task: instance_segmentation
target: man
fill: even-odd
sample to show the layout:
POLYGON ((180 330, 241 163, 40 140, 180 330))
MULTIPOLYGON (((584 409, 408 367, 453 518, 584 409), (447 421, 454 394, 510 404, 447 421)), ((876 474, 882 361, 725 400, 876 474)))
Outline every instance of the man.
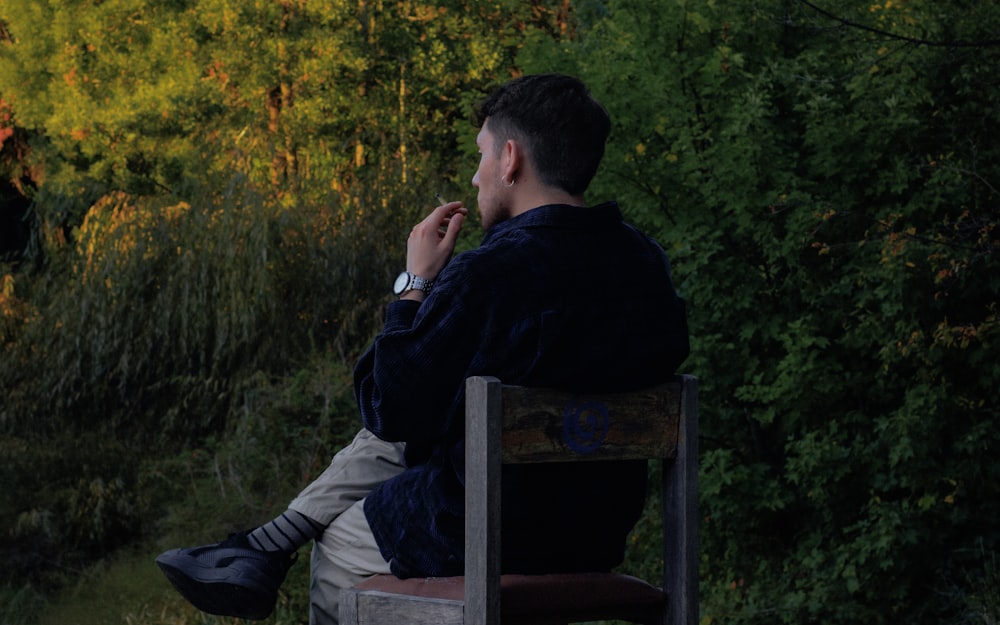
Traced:
MULTIPOLYGON (((389 306, 384 328, 355 367, 355 390, 365 429, 275 521, 218 545, 169 551, 157 561, 176 587, 201 610, 260 619, 270 612, 294 550, 312 538, 311 623, 336 623, 339 590, 372 574, 391 572, 401 577, 459 575, 463 566, 464 379, 473 375, 493 375, 507 383, 579 391, 627 391, 669 380, 689 351, 683 303, 672 286, 667 259, 659 246, 624 222, 614 202, 588 207, 583 196, 602 158, 611 123, 606 112, 575 78, 551 74, 522 77, 502 86, 481 105, 478 143, 481 159, 474 179, 485 235, 479 248, 450 258, 467 212, 460 202, 444 203, 413 229, 408 239, 406 269, 394 287, 400 299, 389 306)), ((503 476, 503 571, 528 573, 608 570, 622 561, 626 537, 642 511, 647 471, 643 461, 507 467, 503 476)))

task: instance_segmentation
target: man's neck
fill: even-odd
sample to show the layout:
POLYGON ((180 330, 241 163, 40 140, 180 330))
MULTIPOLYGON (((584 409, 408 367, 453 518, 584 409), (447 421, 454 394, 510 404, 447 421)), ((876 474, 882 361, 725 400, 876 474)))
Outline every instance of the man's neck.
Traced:
POLYGON ((561 204, 584 207, 586 203, 582 195, 578 196, 572 195, 559 189, 537 185, 525 185, 516 195, 512 203, 512 217, 541 206, 556 204, 561 204))

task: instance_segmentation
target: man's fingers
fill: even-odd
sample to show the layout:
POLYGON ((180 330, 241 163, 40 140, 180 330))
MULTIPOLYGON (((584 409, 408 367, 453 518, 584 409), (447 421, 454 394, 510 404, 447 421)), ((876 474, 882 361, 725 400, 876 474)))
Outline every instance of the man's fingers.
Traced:
POLYGON ((425 220, 426 222, 439 223, 447 216, 462 208, 462 203, 459 201, 453 201, 441 205, 437 207, 429 214, 425 220))
MULTIPOLYGON (((459 201, 446 203, 436 208, 425 218, 424 223, 433 226, 440 236, 443 237, 449 229, 451 220, 457 215, 466 215, 468 211, 459 201)), ((458 225, 461 226, 461 220, 458 225)))
POLYGON ((461 229, 464 222, 465 214, 457 211, 453 216, 446 220, 448 222, 443 227, 442 237, 450 244, 454 244, 461 229))

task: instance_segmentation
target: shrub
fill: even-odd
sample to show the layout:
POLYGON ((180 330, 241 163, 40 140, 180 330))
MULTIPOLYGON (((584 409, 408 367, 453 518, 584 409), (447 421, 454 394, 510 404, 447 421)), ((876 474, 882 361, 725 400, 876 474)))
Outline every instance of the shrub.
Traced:
MULTIPOLYGON (((379 324, 393 273, 402 264, 404 239, 416 214, 429 204, 393 184, 372 185, 364 192, 319 205, 295 206, 275 201, 237 175, 221 193, 202 187, 184 196, 134 197, 120 192, 106 195, 93 205, 69 240, 51 237, 44 276, 36 276, 24 294, 4 287, 5 342, 0 374, 7 390, 0 411, 0 443, 5 448, 4 482, 10 484, 0 504, 7 546, 25 566, 41 561, 99 554, 134 539, 148 522, 157 491, 150 489, 167 481, 152 466, 157 458, 209 436, 223 438, 246 427, 247 419, 275 418, 274 427, 293 427, 286 414, 269 415, 261 393, 307 367, 313 354, 350 364, 379 324)), ((304 415, 292 410, 298 428, 315 427, 315 411, 304 415)), ((345 390, 323 392, 342 411, 345 390)), ((263 440, 281 439, 271 430, 263 440)))

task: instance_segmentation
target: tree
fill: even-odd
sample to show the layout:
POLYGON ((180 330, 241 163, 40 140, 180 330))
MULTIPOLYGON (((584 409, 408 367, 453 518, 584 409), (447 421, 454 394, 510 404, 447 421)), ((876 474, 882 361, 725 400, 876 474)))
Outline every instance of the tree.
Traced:
POLYGON ((1000 59, 996 36, 1000 11, 980 4, 973 12, 938 2, 876 3, 770 1, 751 5, 690 0, 667 4, 625 0, 587 4, 590 23, 573 43, 540 42, 522 59, 531 70, 555 66, 579 73, 594 87, 616 121, 603 175, 593 193, 620 198, 629 217, 658 236, 673 260, 676 278, 690 305, 694 354, 684 369, 702 377, 702 493, 705 617, 728 622, 936 622, 941 618, 968 619, 976 597, 989 591, 988 574, 999 536, 996 409, 988 398, 1000 375, 997 364, 998 155, 994 146, 1000 92, 993 77, 1000 59))

